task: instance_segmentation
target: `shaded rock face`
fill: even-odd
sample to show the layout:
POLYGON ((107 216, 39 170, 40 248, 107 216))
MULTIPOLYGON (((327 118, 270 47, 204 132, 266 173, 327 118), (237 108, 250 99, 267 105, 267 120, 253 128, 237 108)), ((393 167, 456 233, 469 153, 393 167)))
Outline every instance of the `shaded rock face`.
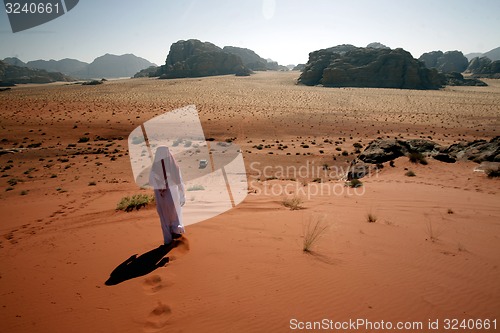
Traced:
POLYGON ((55 72, 48 72, 44 70, 35 69, 10 65, 0 60, 0 85, 8 85, 28 83, 47 83, 59 81, 73 81, 73 79, 61 73, 55 72))
POLYGON ((458 160, 470 160, 479 163, 486 161, 491 162, 500 162, 500 135, 488 141, 484 140, 478 140, 471 142, 454 144, 447 147, 443 147, 429 140, 414 139, 414 140, 379 139, 372 141, 358 157, 361 162, 374 164, 383 163, 414 152, 425 154, 431 156, 435 159, 443 162, 452 163, 458 160))
POLYGON ((156 77, 160 76, 159 69, 160 71, 160 67, 156 66, 151 66, 138 72, 133 76, 134 78, 151 77, 156 77))
POLYGON ((267 63, 266 59, 261 57, 253 51, 249 49, 231 46, 224 46, 223 51, 227 53, 236 55, 240 57, 242 61, 243 65, 251 70, 258 71, 267 71, 267 66, 266 68, 267 63))
POLYGON ((435 51, 431 52, 422 54, 419 58, 420 61, 424 62, 427 68, 434 68, 443 73, 456 72, 460 73, 466 71, 468 64, 468 59, 464 56, 462 52, 458 51, 449 51, 444 53, 441 51, 435 51))
POLYGON ((462 74, 460 73, 454 72, 450 72, 452 73, 447 73, 443 75, 443 85, 456 86, 486 86, 488 85, 484 82, 476 78, 464 78, 462 74))
POLYGON ((161 74, 160 78, 177 78, 196 77, 231 74, 235 74, 242 71, 244 67, 243 63, 240 57, 234 54, 230 54, 222 51, 222 49, 211 43, 192 39, 187 41, 179 41, 171 45, 170 51, 166 59, 166 63, 161 69, 161 74))
POLYGON ((407 52, 402 49, 366 48, 359 48, 344 45, 341 52, 338 47, 317 51, 310 53, 308 62, 298 82, 308 85, 315 85, 319 84, 330 87, 362 87, 385 88, 414 89, 437 89, 441 87, 441 79, 437 71, 428 69, 420 62, 415 59, 407 52))
POLYGON ((488 57, 476 57, 471 60, 466 71, 467 73, 471 73, 476 77, 500 78, 500 60, 495 61, 491 61, 488 57))

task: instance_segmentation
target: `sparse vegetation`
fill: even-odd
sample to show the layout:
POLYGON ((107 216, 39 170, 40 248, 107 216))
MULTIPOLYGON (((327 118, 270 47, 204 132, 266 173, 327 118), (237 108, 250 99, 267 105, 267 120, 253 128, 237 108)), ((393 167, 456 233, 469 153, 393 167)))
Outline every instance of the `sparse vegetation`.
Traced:
POLYGON ((135 209, 138 210, 144 207, 153 202, 154 202, 154 195, 141 194, 137 194, 130 197, 129 196, 123 197, 117 205, 116 209, 118 210, 122 210, 126 212, 129 212, 135 209))
POLYGON ((423 165, 427 165, 428 163, 425 157, 422 153, 418 152, 412 152, 408 154, 409 160, 412 163, 418 164, 419 163, 423 165))
POLYGON ((411 177, 415 177, 416 175, 412 170, 408 170, 405 174, 405 176, 411 177))
POLYGON ((497 169, 493 168, 488 168, 485 170, 485 174, 486 174, 488 178, 495 178, 500 177, 500 167, 495 168, 497 169))
POLYGON ((291 210, 297 210, 305 208, 300 205, 304 202, 303 201, 302 198, 298 196, 294 196, 292 197, 283 199, 282 203, 283 205, 291 210))
POLYGON ((353 179, 348 182, 347 181, 347 186, 352 187, 350 188, 355 188, 363 186, 363 184, 359 179, 355 178, 356 179, 353 179))
POLYGON ((84 143, 89 141, 91 139, 88 137, 83 136, 85 137, 80 137, 78 141, 78 143, 84 143))
POLYGON ((303 251, 309 254, 312 250, 312 248, 325 232, 329 226, 324 222, 324 217, 315 216, 310 219, 308 223, 304 225, 303 246, 303 251))
POLYGON ((426 228, 425 230, 429 240, 430 240, 433 242, 434 242, 438 241, 441 234, 442 234, 442 230, 439 229, 435 227, 430 219, 429 219, 426 224, 426 228))
POLYGON ((376 215, 375 215, 372 213, 368 213, 367 216, 367 222, 369 223, 373 223, 377 221, 377 219, 376 215))
POLYGON ((94 181, 92 181, 88 183, 88 186, 96 186, 96 182, 94 181))
POLYGON ((205 190, 204 186, 200 185, 194 185, 189 187, 188 186, 187 191, 200 191, 205 190))

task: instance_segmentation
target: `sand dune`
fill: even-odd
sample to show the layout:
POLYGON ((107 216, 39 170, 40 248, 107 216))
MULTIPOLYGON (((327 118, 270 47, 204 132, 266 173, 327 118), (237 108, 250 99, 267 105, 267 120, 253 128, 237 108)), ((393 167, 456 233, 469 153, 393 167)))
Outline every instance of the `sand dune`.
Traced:
POLYGON ((294 85, 298 74, 268 72, 245 77, 228 76, 194 79, 166 80, 141 79, 109 81, 99 86, 64 85, 60 84, 20 86, 0 94, 1 149, 13 151, 0 155, 0 211, 2 215, 0 249, 0 316, 2 332, 290 332, 290 320, 305 321, 364 319, 375 321, 420 321, 470 318, 500 320, 499 182, 473 170, 478 165, 469 161, 446 164, 430 159, 428 165, 414 165, 404 156, 363 181, 364 186, 355 190, 344 186, 341 174, 272 174, 282 168, 309 165, 344 170, 356 155, 353 143, 365 144, 378 137, 427 138, 442 144, 497 137, 500 123, 500 82, 487 79, 488 87, 451 87, 438 91, 418 91, 383 89, 330 89, 294 85), (232 137, 242 148, 250 183, 250 195, 236 208, 207 221, 187 226, 187 234, 171 248, 158 248, 163 238, 154 206, 128 213, 114 210, 119 199, 127 195, 150 192, 137 188, 132 177, 126 141, 131 130, 154 116, 190 104, 197 105, 206 136, 222 141, 232 137), (308 222, 322 220, 327 229, 308 254, 302 251, 304 232, 308 222), (283 206, 284 188, 289 196, 302 195, 303 209, 291 210, 283 206), (367 223, 367 214, 375 215, 375 223, 367 223), (404 176, 409 169, 417 176, 404 176), (321 186, 322 191, 306 196, 321 186))

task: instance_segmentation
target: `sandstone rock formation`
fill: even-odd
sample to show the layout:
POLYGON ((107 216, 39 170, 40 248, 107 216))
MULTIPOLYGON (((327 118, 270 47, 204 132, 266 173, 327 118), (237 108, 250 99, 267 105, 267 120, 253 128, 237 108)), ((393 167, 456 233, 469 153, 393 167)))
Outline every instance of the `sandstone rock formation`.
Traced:
POLYGON ((483 57, 479 58, 477 57, 470 61, 469 65, 465 73, 471 73, 475 77, 500 78, 500 60, 492 61, 488 57, 483 57))
POLYGON ((231 74, 239 73, 243 71, 244 67, 243 63, 240 57, 234 54, 227 53, 212 43, 192 39, 186 41, 182 40, 172 44, 164 66, 162 66, 160 70, 161 77, 166 79, 173 78, 198 77, 207 76, 231 74))
POLYGON ((249 49, 231 46, 224 46, 223 51, 227 53, 236 55, 240 57, 242 61, 243 65, 251 70, 258 71, 267 71, 267 66, 266 68, 267 63, 266 59, 261 57, 253 51, 249 49))
POLYGON ((460 73, 466 70, 468 65, 468 61, 461 51, 449 51, 444 53, 441 51, 432 51, 434 52, 425 53, 420 56, 419 59, 421 61, 429 68, 434 68, 443 73, 456 72, 460 73))
POLYGON ((412 57, 410 53, 402 49, 364 48, 358 48, 351 45, 343 45, 335 47, 316 51, 309 54, 309 60, 298 82, 308 85, 321 85, 331 87, 365 87, 411 89, 440 89, 442 80, 436 70, 426 68, 422 63, 412 57))

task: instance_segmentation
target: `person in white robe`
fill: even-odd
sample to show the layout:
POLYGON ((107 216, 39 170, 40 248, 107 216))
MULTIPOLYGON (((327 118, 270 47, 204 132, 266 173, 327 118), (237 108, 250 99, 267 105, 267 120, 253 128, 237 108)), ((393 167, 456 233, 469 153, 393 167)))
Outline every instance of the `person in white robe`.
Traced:
POLYGON ((154 189, 157 211, 160 218, 161 226, 164 240, 164 244, 170 244, 174 238, 178 238, 185 232, 182 220, 182 207, 185 202, 185 194, 181 171, 176 161, 167 147, 162 146, 157 148, 151 170, 149 179, 149 183, 154 189))

